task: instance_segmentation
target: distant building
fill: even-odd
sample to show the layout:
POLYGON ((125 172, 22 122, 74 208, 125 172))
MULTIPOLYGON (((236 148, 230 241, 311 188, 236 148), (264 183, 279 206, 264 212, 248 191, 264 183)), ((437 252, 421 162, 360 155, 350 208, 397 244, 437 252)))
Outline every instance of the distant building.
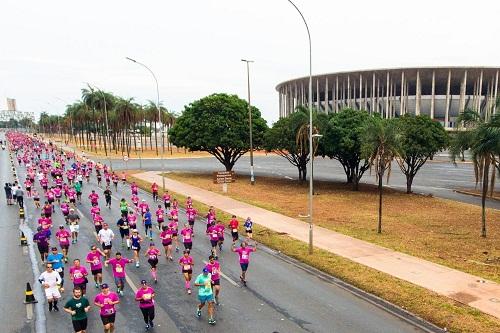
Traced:
MULTIPOLYGON (((425 114, 438 121, 447 129, 453 128, 457 117, 465 108, 470 108, 480 112, 487 117, 498 112, 496 104, 498 93, 500 68, 482 67, 430 67, 428 68, 405 68, 370 70, 325 74, 313 76, 312 93, 312 99, 314 107, 325 112, 337 112, 343 108, 364 109, 371 113, 377 113, 386 118, 398 117, 405 114, 425 114)), ((303 77, 280 83, 276 88, 279 94, 279 117, 284 117, 293 112, 298 105, 308 105, 308 95, 309 77, 303 77)))
POLYGON ((23 119, 27 118, 31 119, 31 121, 35 122, 35 117, 34 112, 28 112, 18 111, 16 107, 16 100, 11 98, 7 98, 7 109, 5 110, 0 110, 0 121, 4 121, 6 122, 10 120, 11 119, 13 119, 17 121, 21 121, 23 119))

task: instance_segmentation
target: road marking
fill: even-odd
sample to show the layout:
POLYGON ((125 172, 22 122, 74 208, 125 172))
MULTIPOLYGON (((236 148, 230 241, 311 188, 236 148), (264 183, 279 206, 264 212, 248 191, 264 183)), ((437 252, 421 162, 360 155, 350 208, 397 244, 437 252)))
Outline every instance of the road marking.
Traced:
MULTIPOLYGON (((240 287, 237 283, 227 276, 221 271, 219 271, 220 275, 224 278, 234 286, 236 287, 240 287)), ((203 261, 205 265, 209 263, 207 261, 203 261)))

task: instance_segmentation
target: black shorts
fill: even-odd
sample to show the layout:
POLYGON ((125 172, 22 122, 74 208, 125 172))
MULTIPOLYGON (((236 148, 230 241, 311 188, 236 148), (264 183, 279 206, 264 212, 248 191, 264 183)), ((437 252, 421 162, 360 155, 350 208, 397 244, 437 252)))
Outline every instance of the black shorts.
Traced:
POLYGON ((218 243, 218 240, 210 240, 211 244, 212 247, 216 247, 218 243))
POLYGON ((231 232, 232 237, 233 241, 234 241, 238 240, 239 236, 238 232, 231 232))
POLYGON ((171 203, 167 203, 165 202, 164 204, 166 208, 170 208, 171 207, 171 203))
POLYGON ((49 251, 49 246, 48 244, 46 245, 37 244, 39 252, 42 253, 48 253, 49 251))
POLYGON ((182 273, 192 274, 192 269, 188 269, 190 270, 182 270, 182 273))
POLYGON ((156 267, 158 263, 158 259, 148 259, 148 262, 152 268, 156 268, 156 267))
POLYGON ((100 274, 102 274, 102 268, 99 269, 91 270, 91 274, 95 276, 95 275, 100 274))
POLYGON ((105 245, 103 242, 102 245, 103 250, 111 250, 112 246, 111 242, 109 245, 105 245))
POLYGON ((123 229, 121 228, 119 229, 121 237, 122 238, 126 237, 124 236, 129 236, 130 232, 130 229, 126 228, 128 229, 123 229))
POLYGON ((220 279, 219 279, 212 281, 212 286, 219 285, 220 285, 220 279))
POLYGON ((70 245, 68 244, 60 244, 61 249, 63 249, 68 250, 70 245))
POLYGON ((105 197, 106 204, 107 203, 111 203, 111 197, 105 197))
POLYGON ((171 240, 170 242, 162 242, 162 244, 164 247, 169 246, 173 245, 172 244, 171 240))
POLYGON ((87 283, 83 282, 85 283, 78 283, 80 284, 72 283, 74 284, 74 288, 81 288, 82 290, 86 290, 87 283))
POLYGON ((194 226, 195 220, 189 220, 188 222, 190 226, 194 226))
POLYGON ((244 272, 246 272, 248 268, 248 265, 250 264, 246 263, 240 263, 241 270, 244 272))
POLYGON ((248 234, 252 234, 252 229, 246 229, 246 233, 248 234))
POLYGON ((106 325, 110 323, 114 323, 115 321, 116 312, 111 315, 106 316, 100 315, 103 325, 106 325))
POLYGON ((70 204, 71 203, 75 203, 76 201, 76 199, 69 199, 70 204))
POLYGON ((188 242, 183 243, 186 250, 191 250, 192 248, 192 242, 188 242))
POLYGON ((79 332, 87 329, 87 318, 79 320, 73 320, 72 322, 74 331, 77 332, 79 332))

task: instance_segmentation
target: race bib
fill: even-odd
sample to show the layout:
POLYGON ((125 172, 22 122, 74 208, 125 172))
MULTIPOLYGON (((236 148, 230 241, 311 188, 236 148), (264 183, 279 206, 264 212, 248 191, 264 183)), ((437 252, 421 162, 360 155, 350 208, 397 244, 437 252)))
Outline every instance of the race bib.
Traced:
POLYGON ((190 270, 191 269, 191 265, 183 265, 183 270, 190 270))
POLYGON ((123 272, 123 268, 120 266, 116 266, 115 272, 116 271, 118 273, 122 273, 123 272))
POLYGON ((249 258, 248 254, 243 254, 242 253, 241 258, 246 260, 247 259, 249 258))
POLYGON ((232 229, 233 234, 234 233, 238 232, 238 229, 232 229))

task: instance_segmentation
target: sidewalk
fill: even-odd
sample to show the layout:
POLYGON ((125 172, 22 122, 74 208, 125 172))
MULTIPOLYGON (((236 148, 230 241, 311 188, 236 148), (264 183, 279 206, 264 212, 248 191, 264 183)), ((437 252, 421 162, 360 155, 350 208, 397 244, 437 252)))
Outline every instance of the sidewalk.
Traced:
MULTIPOLYGON (((491 281, 453 269, 360 240, 320 227, 314 227, 314 242, 315 246, 380 271, 410 282, 475 308, 500 319, 500 285, 491 281)), ((291 237, 304 242, 308 242, 308 224, 298 220, 232 199, 228 197, 170 179, 166 176, 165 181, 166 187, 186 196, 190 196, 195 200, 211 206, 242 218, 250 216, 255 223, 277 232, 286 233, 291 237)), ((155 171, 148 171, 133 176, 149 182, 162 183, 162 177, 155 171)))

